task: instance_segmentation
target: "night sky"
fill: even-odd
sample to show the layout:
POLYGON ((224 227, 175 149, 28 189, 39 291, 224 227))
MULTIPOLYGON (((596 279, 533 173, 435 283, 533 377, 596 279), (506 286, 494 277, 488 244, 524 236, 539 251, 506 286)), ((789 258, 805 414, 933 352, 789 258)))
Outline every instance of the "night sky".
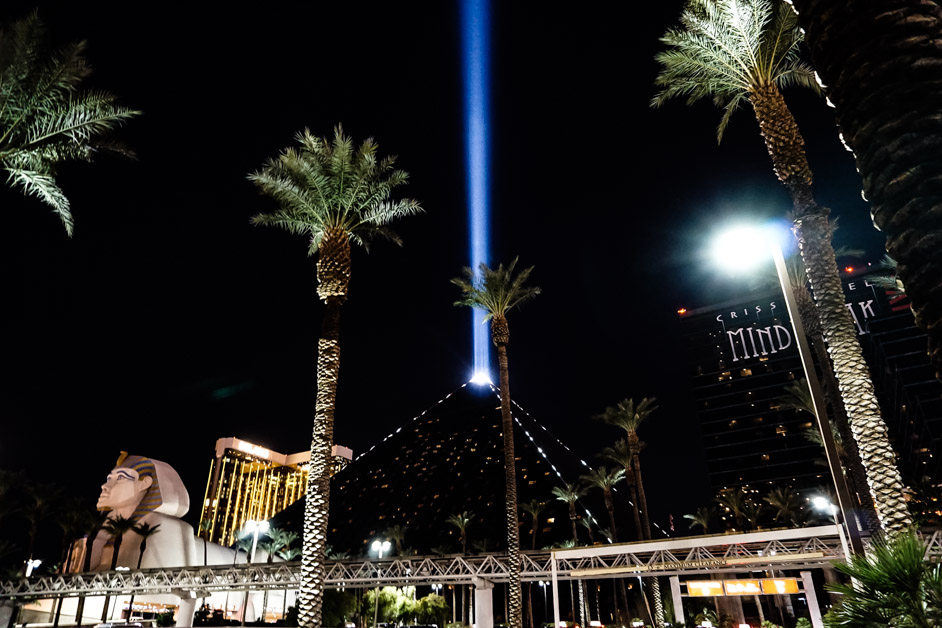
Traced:
MULTIPOLYGON (((396 225, 405 247, 380 242, 368 253, 355 251, 350 297, 342 313, 342 360, 335 440, 361 452, 463 383, 470 376, 470 312, 452 305, 459 292, 449 282, 468 262, 458 8, 455 2, 381 3, 263 3, 248 11, 148 3, 39 3, 39 11, 56 42, 87 39, 93 86, 107 89, 144 114, 116 134, 136 151, 138 160, 64 165, 58 179, 73 205, 76 228, 72 240, 44 204, 0 188, 0 303, 0 468, 23 470, 93 500, 120 449, 165 460, 179 469, 195 503, 201 500, 216 438, 234 435, 285 453, 308 448, 314 407, 316 342, 322 310, 315 293, 314 263, 301 236, 248 224, 251 215, 275 207, 245 178, 307 127, 323 137, 339 122, 357 141, 371 135, 412 177, 401 193, 419 199, 427 212, 396 225)), ((785 190, 775 179, 750 109, 737 113, 721 147, 714 132, 721 113, 708 102, 650 109, 659 35, 677 20, 682 2, 647 3, 582 2, 559 10, 535 3, 495 2, 493 20, 491 264, 518 256, 544 294, 509 317, 511 383, 513 398, 587 459, 620 435, 589 417, 627 397, 657 396, 662 407, 641 430, 649 498, 657 522, 691 511, 709 498, 676 311, 744 295, 742 282, 714 273, 703 255, 711 230, 733 216, 782 217, 790 207, 785 190)), ((883 237, 872 228, 851 157, 840 144, 830 111, 822 99, 798 92, 785 92, 807 141, 818 198, 840 217, 839 244, 853 244, 879 260, 883 237)), ((7 24, 35 5, 5 1, 0 20, 7 24)))

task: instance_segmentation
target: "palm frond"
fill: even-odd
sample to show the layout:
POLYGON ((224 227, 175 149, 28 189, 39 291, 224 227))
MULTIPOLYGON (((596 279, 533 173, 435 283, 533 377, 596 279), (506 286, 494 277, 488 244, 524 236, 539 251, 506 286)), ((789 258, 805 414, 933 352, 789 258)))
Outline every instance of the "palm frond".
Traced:
POLYGON ((478 276, 469 268, 462 269, 464 277, 455 278, 450 281, 462 290, 462 296, 454 305, 481 308, 485 313, 484 321, 487 321, 496 316, 503 317, 511 310, 536 297, 541 291, 539 287, 524 285, 532 272, 533 267, 526 268, 515 274, 515 268, 519 258, 515 258, 506 268, 501 263, 495 270, 481 262, 478 276))

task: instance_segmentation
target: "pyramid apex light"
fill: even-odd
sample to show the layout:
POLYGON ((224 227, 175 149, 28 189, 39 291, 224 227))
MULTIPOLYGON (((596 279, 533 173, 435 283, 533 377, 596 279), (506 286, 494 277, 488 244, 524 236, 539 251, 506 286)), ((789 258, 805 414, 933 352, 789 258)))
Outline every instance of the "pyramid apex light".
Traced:
POLYGON ((476 370, 473 374, 469 382, 476 385, 494 385, 488 371, 484 370, 476 370))

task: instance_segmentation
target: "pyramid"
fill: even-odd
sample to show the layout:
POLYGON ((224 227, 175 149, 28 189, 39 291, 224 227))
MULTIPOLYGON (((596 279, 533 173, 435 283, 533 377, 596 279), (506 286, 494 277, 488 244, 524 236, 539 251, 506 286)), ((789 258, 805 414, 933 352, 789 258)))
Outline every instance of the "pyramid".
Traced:
MULTIPOLYGON (((390 539, 384 532, 396 525, 406 527, 403 547, 420 554, 461 552, 457 529, 446 521, 452 515, 467 512, 475 516, 467 531, 469 553, 475 543, 486 542, 485 551, 506 550, 505 497, 502 424, 498 390, 492 385, 465 384, 379 441, 332 478, 328 542, 335 550, 357 555, 366 554, 366 547, 376 539, 390 539)), ((572 531, 567 504, 554 498, 551 490, 565 482, 576 483, 589 466, 514 403, 514 430, 518 500, 520 504, 535 500, 547 502, 537 533, 537 549, 572 538, 572 531)), ((304 506, 302 499, 272 519, 273 525, 301 532, 304 506)), ((590 516, 607 528, 607 516, 599 495, 588 495, 576 510, 581 517, 590 516)), ((520 510, 520 549, 532 548, 532 518, 520 510)), ((586 530, 579 525, 579 536, 587 543, 586 530)))

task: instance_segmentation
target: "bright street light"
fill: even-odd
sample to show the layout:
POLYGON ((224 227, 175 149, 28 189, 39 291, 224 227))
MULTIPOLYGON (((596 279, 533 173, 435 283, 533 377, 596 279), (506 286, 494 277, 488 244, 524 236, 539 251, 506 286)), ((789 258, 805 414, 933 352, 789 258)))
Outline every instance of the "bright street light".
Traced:
MULTIPOLYGON (((782 251, 782 231, 774 226, 768 226, 763 228, 738 226, 718 236, 714 242, 713 251, 715 259, 727 269, 744 270, 772 256, 793 329, 796 343, 807 383, 810 390, 817 427, 821 434, 832 481, 835 487, 843 522, 847 529, 854 552, 863 555, 863 546, 853 513, 851 497, 842 470, 842 464, 837 453, 822 390, 813 364, 809 345, 800 316, 793 287, 789 278, 782 251)), ((835 517, 835 524, 842 538, 841 522, 835 517)), ((845 554, 850 558, 845 544, 845 554)))
POLYGON ((245 524, 245 531, 253 535, 253 542, 249 559, 249 564, 254 562, 259 535, 267 534, 270 528, 270 524, 266 521, 258 522, 254 520, 248 520, 245 524))
POLYGON ((819 495, 811 498, 811 503, 814 508, 819 511, 826 512, 831 515, 835 524, 838 528, 840 538, 845 556, 849 561, 851 555, 850 554, 846 538, 844 534, 843 529, 838 520, 838 507, 825 497, 819 495))
MULTIPOLYGON (((384 553, 389 551, 391 545, 389 541, 383 541, 375 540, 370 548, 378 554, 378 559, 381 560, 384 553)), ((378 627, 378 613, 379 601, 380 587, 378 583, 375 589, 374 598, 374 628, 378 627)), ((381 571, 380 567, 377 567, 377 577, 381 576, 381 571)))

